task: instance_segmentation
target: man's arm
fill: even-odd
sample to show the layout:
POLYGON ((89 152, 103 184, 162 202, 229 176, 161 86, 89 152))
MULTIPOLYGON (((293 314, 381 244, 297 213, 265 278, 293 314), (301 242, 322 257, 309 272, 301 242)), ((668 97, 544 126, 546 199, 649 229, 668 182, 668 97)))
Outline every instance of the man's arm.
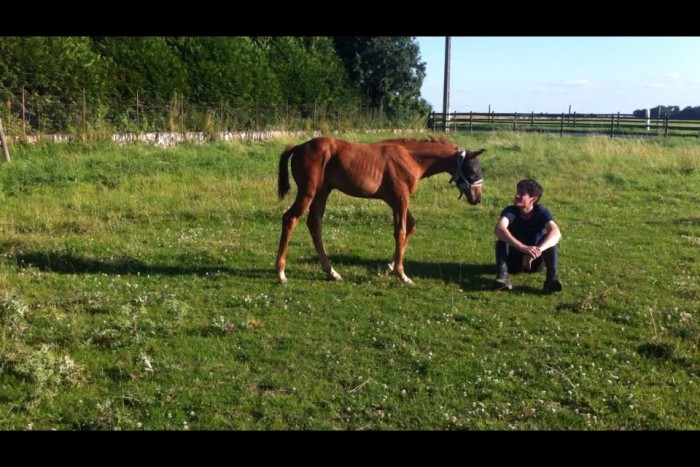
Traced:
POLYGON ((512 235, 508 228, 510 222, 507 217, 503 216, 498 221, 495 228, 494 233, 497 239, 505 243, 514 247, 523 253, 527 253, 528 246, 524 244, 512 235))
POLYGON ((540 251, 540 253, 556 245, 560 241, 561 237, 561 233, 559 228, 557 224, 552 220, 545 224, 546 235, 537 247, 540 251))

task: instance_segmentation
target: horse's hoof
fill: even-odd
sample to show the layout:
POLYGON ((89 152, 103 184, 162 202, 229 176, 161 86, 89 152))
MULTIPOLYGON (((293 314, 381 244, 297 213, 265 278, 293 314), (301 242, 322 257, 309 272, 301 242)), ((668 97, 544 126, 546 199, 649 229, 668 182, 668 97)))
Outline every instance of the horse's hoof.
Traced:
POLYGON ((341 281, 342 279, 341 275, 337 273, 334 269, 331 269, 330 273, 327 274, 328 278, 334 281, 341 281))
POLYGON ((408 285, 415 285, 415 284, 411 279, 406 276, 405 276, 401 278, 404 283, 408 285))
POLYGON ((392 263, 388 263, 385 267, 384 272, 385 275, 390 275, 394 270, 394 266, 392 263))
POLYGON ((284 273, 280 273, 278 279, 279 277, 279 283, 282 285, 287 285, 288 281, 285 274, 284 273))

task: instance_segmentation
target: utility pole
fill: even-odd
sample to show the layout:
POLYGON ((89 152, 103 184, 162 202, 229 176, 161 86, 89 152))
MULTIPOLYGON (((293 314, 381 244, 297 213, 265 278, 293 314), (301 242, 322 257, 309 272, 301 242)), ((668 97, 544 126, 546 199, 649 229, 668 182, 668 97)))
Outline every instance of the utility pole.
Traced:
POLYGON ((449 131, 448 121, 449 113, 450 98, 449 100, 450 92, 450 58, 451 38, 447 35, 445 45, 445 61, 444 82, 443 111, 444 133, 449 131))

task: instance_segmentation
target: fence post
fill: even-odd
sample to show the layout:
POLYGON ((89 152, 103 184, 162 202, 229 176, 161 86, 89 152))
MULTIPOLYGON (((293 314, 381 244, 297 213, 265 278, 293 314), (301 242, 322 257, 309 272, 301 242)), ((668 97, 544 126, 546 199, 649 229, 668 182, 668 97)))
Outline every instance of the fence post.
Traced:
POLYGON ((225 131, 224 120, 224 107, 223 96, 221 96, 219 105, 220 115, 219 131, 223 133, 225 131))
POLYGON ((576 112, 574 112, 573 115, 573 126, 575 129, 576 123, 576 112))
POLYGON ((516 129, 517 111, 515 114, 514 112, 513 121, 513 131, 517 130, 516 129))
POLYGON ((4 159, 7 163, 11 161, 8 147, 2 124, 2 120, 0 118, 0 142, 2 146, 3 149, 4 159))
POLYGON ((650 129, 650 109, 645 109, 646 128, 647 131, 651 130, 650 129))
POLYGON ((668 137, 669 119, 669 113, 667 113, 665 117, 664 130, 664 137, 668 137))
POLYGON ((564 118, 564 113, 562 113, 561 116, 560 134, 560 137, 563 136, 564 118))
POLYGON ((533 127, 534 127, 534 111, 531 111, 530 126, 533 127))
POLYGON ((472 127, 473 115, 473 111, 470 111, 469 122, 469 132, 472 133, 472 127))
POLYGON ((26 123, 25 104, 26 104, 25 99, 25 89, 26 88, 22 87, 22 128, 23 134, 26 138, 26 123))
POLYGON ((85 90, 83 87, 82 92, 82 114, 83 128, 83 132, 85 133, 87 132, 86 113, 86 103, 85 90))
POLYGON ((137 132, 140 132, 140 126, 139 113, 140 101, 139 103, 138 88, 136 91, 136 108, 135 106, 136 114, 136 128, 137 132))
POLYGON ((614 125, 615 115, 613 114, 611 114, 611 128, 610 137, 613 138, 614 138, 614 125))

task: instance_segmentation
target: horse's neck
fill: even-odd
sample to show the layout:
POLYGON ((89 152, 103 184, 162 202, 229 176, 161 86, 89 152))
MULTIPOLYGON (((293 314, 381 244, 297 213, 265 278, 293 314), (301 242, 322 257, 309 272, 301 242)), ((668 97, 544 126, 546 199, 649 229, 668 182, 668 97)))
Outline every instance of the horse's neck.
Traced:
POLYGON ((456 169, 455 163, 456 159, 452 155, 430 154, 429 155, 412 153, 413 156, 417 163, 422 167, 423 171, 421 178, 427 178, 437 174, 448 172, 449 173, 453 173, 456 169))

